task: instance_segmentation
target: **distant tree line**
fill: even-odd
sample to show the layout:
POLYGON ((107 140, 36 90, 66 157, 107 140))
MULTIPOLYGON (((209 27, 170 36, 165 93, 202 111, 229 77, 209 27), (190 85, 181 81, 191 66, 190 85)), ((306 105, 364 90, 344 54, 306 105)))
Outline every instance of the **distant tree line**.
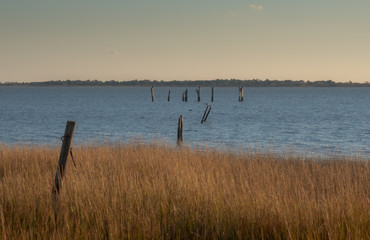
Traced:
POLYGON ((265 79, 267 80, 254 79, 250 80, 228 79, 217 79, 215 80, 186 80, 180 81, 174 80, 170 81, 144 80, 118 81, 112 80, 108 81, 90 80, 56 80, 41 82, 12 82, 0 83, 0 86, 41 86, 45 87, 52 86, 66 86, 68 87, 91 86, 95 87, 100 86, 135 87, 147 87, 151 86, 160 87, 190 87, 199 86, 208 87, 212 86, 217 87, 235 87, 239 86, 252 87, 370 87, 370 82, 360 83, 354 83, 350 81, 346 82, 335 82, 331 80, 319 81, 289 80, 273 80, 265 79))

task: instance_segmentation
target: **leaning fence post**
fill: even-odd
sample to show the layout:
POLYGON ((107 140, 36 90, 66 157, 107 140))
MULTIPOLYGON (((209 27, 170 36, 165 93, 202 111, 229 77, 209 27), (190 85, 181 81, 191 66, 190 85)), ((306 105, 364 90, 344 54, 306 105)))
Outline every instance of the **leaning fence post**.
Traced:
POLYGON ((183 130, 183 118, 182 114, 179 118, 178 123, 177 141, 177 145, 181 145, 182 141, 183 143, 183 138, 182 134, 183 130))
POLYGON ((57 202, 57 198, 62 186, 62 181, 65 174, 66 166, 69 153, 70 154, 73 137, 74 132, 76 124, 76 122, 72 121, 67 121, 67 122, 64 135, 62 138, 63 143, 62 144, 61 150, 56 173, 55 178, 53 189, 52 191, 55 202, 56 204, 57 202))

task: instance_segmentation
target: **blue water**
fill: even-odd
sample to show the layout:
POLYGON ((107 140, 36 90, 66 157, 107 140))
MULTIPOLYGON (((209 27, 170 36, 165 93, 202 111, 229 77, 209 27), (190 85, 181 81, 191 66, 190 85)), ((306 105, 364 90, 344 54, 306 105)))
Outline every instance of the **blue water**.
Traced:
POLYGON ((155 87, 155 102, 151 101, 150 88, 94 87, 0 87, 0 142, 8 145, 23 143, 58 145, 68 119, 77 122, 73 144, 80 144, 90 141, 129 141, 139 136, 144 141, 160 138, 172 143, 176 143, 177 123, 180 115, 184 115, 184 131, 183 135, 185 143, 203 146, 264 149, 290 149, 294 151, 305 153, 336 154, 361 154, 366 156, 370 155, 370 88, 244 88, 244 102, 238 102, 238 88, 215 88, 215 102, 210 102, 211 88, 201 88, 201 103, 197 102, 195 88, 189 88, 189 102, 182 102, 181 96, 185 88, 155 87), (212 110, 205 124, 200 123, 207 103, 212 104, 212 110), (168 90, 171 90, 171 101, 167 102, 168 90))

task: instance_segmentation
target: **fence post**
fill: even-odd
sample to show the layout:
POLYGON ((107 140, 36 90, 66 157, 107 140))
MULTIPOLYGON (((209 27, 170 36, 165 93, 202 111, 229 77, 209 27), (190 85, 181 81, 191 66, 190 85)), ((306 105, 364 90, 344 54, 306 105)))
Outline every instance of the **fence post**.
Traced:
POLYGON ((55 202, 56 204, 57 202, 57 198, 62 186, 62 181, 65 174, 68 155, 70 154, 73 137, 74 132, 76 124, 76 122, 72 121, 67 121, 67 122, 64 135, 62 138, 63 141, 61 149, 56 173, 55 178, 53 189, 52 191, 55 202))
POLYGON ((177 141, 177 145, 181 145, 182 141, 183 143, 183 138, 182 134, 183 130, 183 118, 182 114, 179 118, 178 123, 177 141))

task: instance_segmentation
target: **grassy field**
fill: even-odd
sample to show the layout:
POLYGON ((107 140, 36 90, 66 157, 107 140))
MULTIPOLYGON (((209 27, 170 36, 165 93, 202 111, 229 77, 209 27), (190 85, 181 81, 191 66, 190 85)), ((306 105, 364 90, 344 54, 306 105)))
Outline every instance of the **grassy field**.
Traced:
POLYGON ((303 160, 302 158, 285 155, 208 150, 202 151, 184 147, 176 148, 160 143, 145 145, 136 143, 76 146, 73 150, 76 166, 69 160, 60 198, 57 217, 55 217, 51 192, 60 148, 27 146, 9 147, 0 144, 0 239, 222 239, 370 239, 370 168, 368 159, 349 160, 344 158, 303 160))

